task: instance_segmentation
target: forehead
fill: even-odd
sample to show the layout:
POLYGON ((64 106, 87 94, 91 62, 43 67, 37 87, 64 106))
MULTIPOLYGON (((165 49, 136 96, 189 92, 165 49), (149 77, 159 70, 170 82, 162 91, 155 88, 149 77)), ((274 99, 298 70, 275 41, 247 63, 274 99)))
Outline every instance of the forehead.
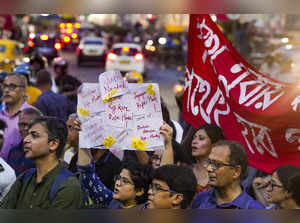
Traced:
POLYGON ((30 120, 34 119, 34 115, 24 114, 25 113, 20 113, 19 116, 19 121, 22 120, 30 120))
POLYGON ((124 170, 123 168, 120 174, 120 176, 124 177, 131 180, 130 174, 129 170, 128 170, 124 168, 124 170))
POLYGON ((213 147, 209 156, 209 158, 215 160, 224 162, 228 162, 229 160, 230 151, 228 147, 228 146, 223 145, 221 146, 215 146, 213 147))
POLYGON ((154 178, 152 181, 152 184, 157 184, 164 188, 169 188, 168 184, 165 182, 154 178))
POLYGON ((4 80, 4 83, 9 84, 20 84, 21 80, 20 82, 20 79, 15 75, 11 76, 7 76, 4 80))
POLYGON ((208 136, 205 130, 203 129, 199 129, 199 130, 195 132, 194 136, 199 136, 208 137, 208 136))
POLYGON ((47 134, 47 131, 44 125, 40 123, 36 123, 38 124, 34 124, 29 130, 29 132, 34 132, 32 131, 37 132, 42 134, 45 133, 47 134))

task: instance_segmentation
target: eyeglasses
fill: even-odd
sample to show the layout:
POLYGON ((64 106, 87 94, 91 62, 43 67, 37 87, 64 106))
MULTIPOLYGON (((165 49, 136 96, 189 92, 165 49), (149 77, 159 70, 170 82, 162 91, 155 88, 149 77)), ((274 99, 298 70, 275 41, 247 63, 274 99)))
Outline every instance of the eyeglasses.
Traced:
POLYGON ((5 84, 1 85, 3 86, 3 89, 7 88, 12 91, 16 89, 18 87, 23 88, 26 86, 22 85, 10 84, 9 85, 5 84))
POLYGON ((151 189, 154 194, 160 192, 166 192, 173 193, 177 193, 176 191, 163 189, 159 184, 150 184, 149 189, 151 189))
POLYGON ((284 188, 283 185, 279 185, 271 181, 270 181, 268 185, 268 188, 269 186, 272 192, 274 189, 274 187, 280 188, 284 188))
POLYGON ((120 182, 120 186, 122 186, 128 184, 135 185, 126 178, 119 175, 116 175, 114 178, 114 180, 115 184, 118 180, 120 182))
POLYGON ((204 167, 207 168, 209 167, 207 166, 211 166, 212 170, 215 171, 225 166, 229 166, 231 167, 235 165, 231 164, 227 164, 219 161, 208 159, 204 162, 204 167))

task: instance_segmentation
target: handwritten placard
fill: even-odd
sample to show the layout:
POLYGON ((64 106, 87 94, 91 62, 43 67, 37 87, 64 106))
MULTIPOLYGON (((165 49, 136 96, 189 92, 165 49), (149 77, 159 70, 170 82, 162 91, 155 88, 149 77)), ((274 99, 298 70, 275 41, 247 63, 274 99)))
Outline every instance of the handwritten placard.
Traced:
POLYGON ((160 133, 159 129, 163 123, 159 90, 158 84, 151 84, 151 88, 152 90, 150 95, 149 92, 149 84, 144 84, 140 85, 136 84, 129 84, 129 88, 133 97, 134 110, 135 110, 134 114, 134 118, 136 127, 136 132, 135 136, 140 139, 147 142, 147 148, 164 146, 163 137, 160 133))
POLYGON ((128 88, 127 83, 123 78, 120 72, 121 71, 111 70, 113 71, 108 71, 103 73, 99 75, 99 82, 101 95, 102 99, 105 103, 109 101, 113 98, 128 93, 128 88))
POLYGON ((77 112, 82 122, 82 130, 79 136, 80 144, 81 148, 93 148, 108 149, 116 151, 127 150, 141 150, 146 151, 162 149, 164 145, 163 137, 160 133, 159 129, 163 123, 159 90, 158 84, 136 84, 124 82, 115 72, 105 72, 99 76, 99 83, 92 84, 88 83, 84 83, 81 87, 78 96, 78 105, 77 112), (103 100, 102 93, 108 95, 114 88, 113 100, 103 100))
POLYGON ((99 84, 95 83, 83 83, 80 87, 78 91, 78 100, 77 111, 78 115, 83 116, 94 116, 92 115, 98 112, 104 111, 104 109, 103 102, 101 97, 99 84))

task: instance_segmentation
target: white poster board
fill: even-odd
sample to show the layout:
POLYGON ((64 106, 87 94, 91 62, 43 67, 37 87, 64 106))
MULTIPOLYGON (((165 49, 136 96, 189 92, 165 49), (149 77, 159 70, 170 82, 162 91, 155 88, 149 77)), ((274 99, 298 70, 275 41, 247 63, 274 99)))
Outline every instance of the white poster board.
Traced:
MULTIPOLYGON (((79 144, 81 148, 104 148, 118 151, 123 150, 139 150, 150 151, 158 149, 161 150, 164 146, 164 140, 159 130, 163 123, 160 100, 159 88, 158 84, 129 84, 126 82, 118 93, 111 96, 110 100, 105 101, 101 94, 103 90, 107 93, 112 88, 103 88, 107 84, 107 77, 99 75, 99 83, 84 83, 81 87, 78 93, 78 103, 77 112, 82 123, 82 130, 79 134, 79 144)), ((117 90, 119 85, 109 85, 116 86, 117 90)))

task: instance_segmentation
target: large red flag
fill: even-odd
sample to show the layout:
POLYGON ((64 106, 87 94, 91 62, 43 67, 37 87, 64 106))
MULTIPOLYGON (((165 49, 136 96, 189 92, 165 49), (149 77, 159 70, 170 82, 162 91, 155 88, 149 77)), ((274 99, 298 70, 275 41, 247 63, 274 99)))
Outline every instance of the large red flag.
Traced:
POLYGON ((247 149, 250 165, 269 173, 282 164, 300 165, 300 155, 298 138, 300 140, 300 116, 299 112, 300 104, 300 89, 294 84, 287 84, 276 81, 256 71, 241 57, 212 20, 209 15, 190 15, 187 71, 185 77, 185 88, 183 106, 183 118, 195 128, 205 123, 217 124, 223 129, 227 139, 238 141, 247 149))

